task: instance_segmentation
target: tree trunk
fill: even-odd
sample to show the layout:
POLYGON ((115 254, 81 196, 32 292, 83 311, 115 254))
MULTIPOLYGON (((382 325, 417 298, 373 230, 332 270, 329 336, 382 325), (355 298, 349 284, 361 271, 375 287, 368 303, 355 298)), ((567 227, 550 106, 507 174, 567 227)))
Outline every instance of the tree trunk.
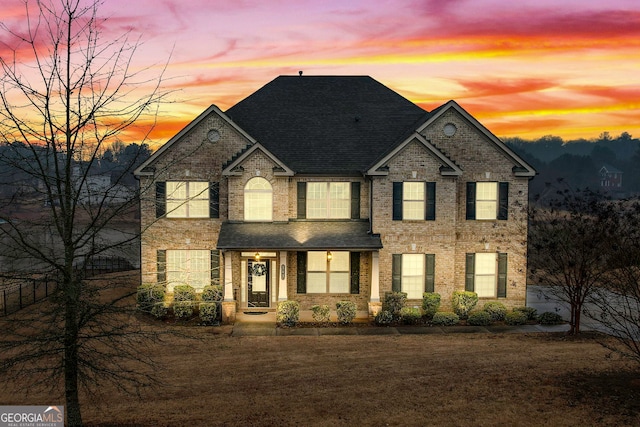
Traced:
POLYGON ((65 425, 76 427, 82 426, 82 420, 78 389, 78 326, 79 286, 74 280, 70 280, 66 285, 67 290, 66 294, 65 319, 64 352, 64 370, 65 398, 67 421, 65 425))

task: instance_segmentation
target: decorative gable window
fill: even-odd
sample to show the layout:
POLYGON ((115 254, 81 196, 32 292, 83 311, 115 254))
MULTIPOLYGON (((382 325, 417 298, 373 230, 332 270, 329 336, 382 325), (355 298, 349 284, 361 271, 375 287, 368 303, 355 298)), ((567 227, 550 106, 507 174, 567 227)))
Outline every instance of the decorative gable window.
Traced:
POLYGON ((393 182, 393 220, 435 220, 436 211, 435 210, 435 202, 436 182, 393 182))
POLYGON ((466 279, 465 290, 477 293, 478 297, 487 298, 506 297, 507 271, 507 253, 468 253, 466 256, 466 279))
POLYGON ((264 178, 258 177, 254 177, 247 182, 244 191, 244 219, 247 221, 271 221, 272 217, 273 193, 271 184, 264 178))
POLYGON ((471 220, 508 220, 508 194, 509 182, 467 182, 467 202, 466 219, 471 220))
POLYGON ((297 182, 297 219, 360 219, 360 182, 297 182))
POLYGON ((393 254, 392 259, 392 290, 395 292, 402 292, 406 293, 408 299, 423 299, 423 292, 434 292, 435 266, 435 254, 393 254))

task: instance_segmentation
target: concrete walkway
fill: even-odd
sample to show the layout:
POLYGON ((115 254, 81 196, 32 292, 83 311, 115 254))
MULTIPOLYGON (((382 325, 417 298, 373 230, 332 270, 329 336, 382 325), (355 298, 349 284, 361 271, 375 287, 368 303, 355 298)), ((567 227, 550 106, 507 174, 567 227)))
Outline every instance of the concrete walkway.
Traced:
POLYGON ((257 336, 316 336, 339 335, 417 335, 475 333, 493 334, 520 333, 566 332, 570 329, 568 324, 550 326, 538 325, 507 326, 503 325, 489 326, 451 326, 447 327, 437 326, 400 326, 386 327, 365 325, 362 321, 351 326, 341 327, 309 327, 277 328, 275 322, 275 313, 268 313, 260 315, 239 314, 233 327, 231 335, 236 337, 257 336))

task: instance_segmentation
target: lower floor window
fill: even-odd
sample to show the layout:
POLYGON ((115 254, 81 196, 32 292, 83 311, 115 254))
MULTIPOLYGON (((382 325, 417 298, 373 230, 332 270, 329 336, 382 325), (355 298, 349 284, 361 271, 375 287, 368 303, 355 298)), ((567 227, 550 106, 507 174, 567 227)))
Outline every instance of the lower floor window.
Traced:
POLYGON ((507 253, 468 253, 466 263, 466 280, 465 289, 476 293, 481 298, 502 298, 506 297, 507 289, 507 253))
POLYGON ((210 251, 206 250, 166 250, 166 270, 167 292, 172 293, 174 286, 181 285, 189 285, 200 291, 207 285, 211 284, 211 260, 210 251))
POLYGON ((309 251, 307 257, 307 293, 350 293, 350 263, 349 252, 343 251, 336 252, 324 251, 309 251))
POLYGON ((424 291, 424 255, 420 254, 402 254, 402 267, 401 290, 407 294, 407 299, 421 299, 424 291))

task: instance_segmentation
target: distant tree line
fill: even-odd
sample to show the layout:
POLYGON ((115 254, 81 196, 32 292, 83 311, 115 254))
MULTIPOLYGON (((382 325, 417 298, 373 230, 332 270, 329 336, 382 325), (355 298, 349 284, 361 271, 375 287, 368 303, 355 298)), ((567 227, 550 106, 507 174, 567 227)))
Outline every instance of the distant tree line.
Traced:
POLYGON ((627 196, 640 193, 640 139, 632 137, 627 131, 614 138, 608 132, 604 132, 596 139, 589 140, 583 139, 564 141, 561 137, 549 135, 533 140, 526 140, 516 137, 503 139, 505 143, 534 167, 539 175, 530 183, 530 196, 544 195, 550 184, 556 184, 562 182, 571 188, 588 188, 596 191, 600 188, 599 171, 604 165, 611 166, 623 172, 623 187, 621 193, 613 196, 623 195, 627 196))

